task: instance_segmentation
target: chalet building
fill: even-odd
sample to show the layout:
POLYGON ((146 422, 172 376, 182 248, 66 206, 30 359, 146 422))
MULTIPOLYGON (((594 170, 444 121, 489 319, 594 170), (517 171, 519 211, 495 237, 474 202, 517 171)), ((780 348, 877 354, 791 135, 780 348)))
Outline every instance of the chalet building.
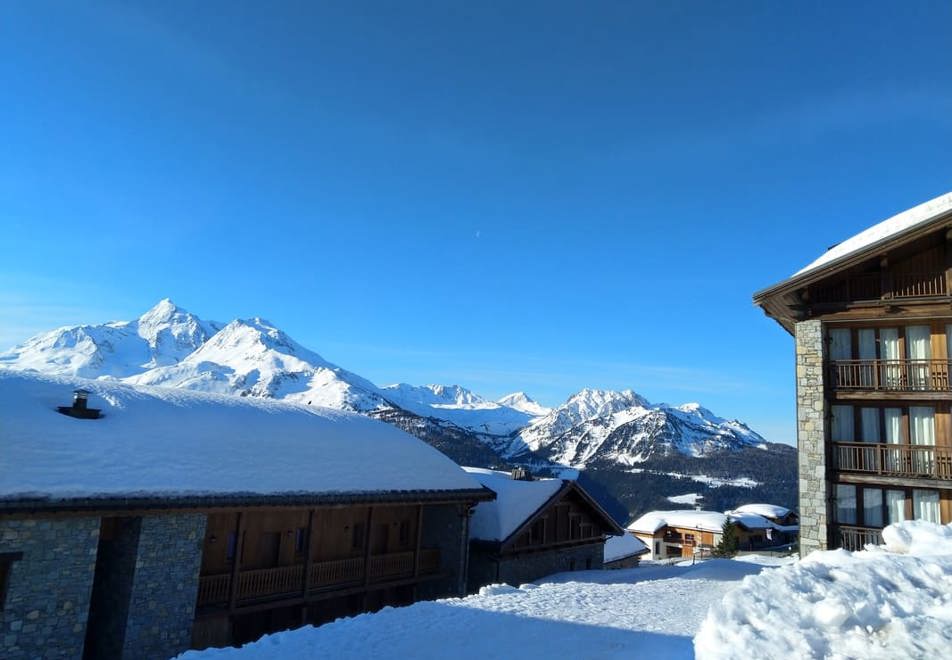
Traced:
POLYGON ((793 276, 754 295, 754 302, 795 338, 798 424, 800 541, 801 553, 836 547, 856 549, 881 540, 880 530, 889 523, 910 519, 952 522, 952 378, 952 196, 951 192, 888 219, 835 246, 793 276))
POLYGON ((610 537, 606 540, 604 550, 604 561, 603 568, 608 569, 618 569, 635 567, 639 564, 641 557, 649 553, 648 547, 640 540, 630 533, 610 537))
MULTIPOLYGON (((736 523, 740 550, 750 550, 765 549, 783 545, 788 542, 788 535, 796 535, 796 524, 782 525, 773 522, 757 513, 746 511, 741 506, 737 511, 722 513, 698 510, 652 511, 643 515, 628 525, 627 530, 648 547, 647 558, 655 560, 677 557, 688 558, 698 555, 708 556, 721 540, 723 527, 727 521, 736 523)), ((775 513, 788 512, 778 518, 783 522, 792 523, 794 519, 788 510, 770 505, 746 505, 775 513)))
POLYGON ((609 535, 623 534, 623 530, 574 480, 554 479, 534 479, 520 468, 511 473, 466 467, 468 473, 496 495, 495 500, 482 502, 476 506, 470 529, 469 591, 474 592, 486 584, 505 583, 517 586, 560 571, 603 568, 604 542, 609 535))
POLYGON ((103 658, 166 659, 188 649, 244 643, 270 632, 422 599, 463 595, 466 588, 470 510, 494 496, 442 454, 394 427, 354 414, 265 401, 40 376, 0 368, 0 658, 103 658), (75 404, 56 408, 80 382, 93 392, 78 392, 75 404))
POLYGON ((795 512, 782 506, 759 503, 741 505, 726 514, 733 519, 742 520, 751 515, 760 516, 771 524, 765 531, 765 543, 769 546, 782 546, 797 543, 799 531, 799 515, 795 512))

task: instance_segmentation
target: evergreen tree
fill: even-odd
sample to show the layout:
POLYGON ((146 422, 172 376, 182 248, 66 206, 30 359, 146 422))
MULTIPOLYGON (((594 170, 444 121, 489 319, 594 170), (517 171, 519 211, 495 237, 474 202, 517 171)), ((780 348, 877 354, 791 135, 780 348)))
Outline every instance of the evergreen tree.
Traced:
POLYGON ((727 519, 722 527, 722 535, 712 553, 716 557, 721 557, 728 558, 736 555, 739 547, 739 541, 737 524, 727 519))

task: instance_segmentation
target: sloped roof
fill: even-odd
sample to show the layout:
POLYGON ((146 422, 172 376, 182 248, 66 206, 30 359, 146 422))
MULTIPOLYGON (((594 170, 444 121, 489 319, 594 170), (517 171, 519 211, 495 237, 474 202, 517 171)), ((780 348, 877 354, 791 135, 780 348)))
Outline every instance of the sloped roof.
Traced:
POLYGON ((393 426, 352 413, 274 401, 194 392, 178 389, 135 387, 110 381, 48 376, 0 368, 0 509, 14 500, 41 500, 67 502, 74 499, 163 497, 170 498, 232 496, 254 497, 425 492, 486 492, 479 483, 437 450, 393 426), (89 406, 104 410, 101 420, 77 419, 57 413, 56 406, 69 405, 74 388, 90 390, 89 406))
POLYGON ((665 527, 671 527, 689 529, 695 529, 712 532, 720 532, 728 519, 749 530, 759 529, 780 528, 762 515, 749 511, 741 511, 742 507, 737 510, 724 513, 709 511, 687 510, 657 511, 648 512, 629 524, 627 529, 637 533, 652 534, 665 527))
POLYGON ((767 518, 771 518, 778 519, 783 518, 791 513, 791 510, 781 506, 762 503, 744 504, 734 509, 732 513, 748 513, 758 515, 767 518))
POLYGON ((648 548, 641 540, 630 534, 626 533, 618 536, 611 536, 605 541, 604 556, 604 562, 614 561, 642 554, 648 552, 648 548))
POLYGON ((757 304, 762 304, 768 298, 779 292, 813 281, 838 268, 875 255, 878 251, 899 241, 907 234, 917 234, 922 230, 927 230, 933 225, 952 219, 952 192, 947 192, 921 204, 897 214, 866 229, 832 247, 806 266, 789 277, 754 294, 754 299, 757 304))
POLYGON ((539 479, 531 481, 513 480, 509 473, 465 466, 463 469, 484 486, 496 493, 496 500, 489 502, 484 502, 477 506, 470 522, 470 538, 491 541, 502 541, 508 538, 561 489, 565 482, 560 479, 539 479))

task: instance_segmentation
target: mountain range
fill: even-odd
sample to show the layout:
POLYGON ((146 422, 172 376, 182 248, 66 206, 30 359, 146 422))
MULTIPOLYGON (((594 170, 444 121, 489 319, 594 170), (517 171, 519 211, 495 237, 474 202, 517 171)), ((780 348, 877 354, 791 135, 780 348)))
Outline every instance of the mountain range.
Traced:
POLYGON ((358 412, 394 424, 437 447, 459 463, 491 467, 526 465, 538 472, 557 473, 565 466, 598 474, 631 515, 647 507, 646 503, 683 486, 724 497, 732 487, 749 490, 769 479, 792 485, 781 504, 791 506, 796 481, 792 447, 770 443, 740 421, 720 418, 696 403, 680 405, 653 404, 631 390, 582 389, 556 408, 547 408, 520 391, 492 401, 458 385, 378 385, 338 366, 293 340, 273 324, 261 318, 237 319, 225 324, 203 320, 165 299, 134 321, 63 327, 33 337, 0 355, 0 366, 91 378, 112 378, 138 385, 184 388, 211 392, 280 399, 358 412), (657 482, 647 499, 643 488, 638 502, 626 495, 634 483, 657 482), (734 474, 722 474, 725 460, 734 474), (657 470, 659 463, 676 469, 657 470), (740 455, 752 459, 736 463, 740 455), (749 464, 746 474, 735 474, 749 464))

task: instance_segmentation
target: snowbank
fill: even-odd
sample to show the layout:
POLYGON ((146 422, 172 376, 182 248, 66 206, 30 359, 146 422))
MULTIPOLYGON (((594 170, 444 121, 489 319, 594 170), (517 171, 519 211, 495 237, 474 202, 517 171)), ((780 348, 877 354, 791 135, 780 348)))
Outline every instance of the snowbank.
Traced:
POLYGON ((57 498, 176 495, 348 493, 432 490, 479 490, 481 486, 443 454, 393 426, 352 413, 267 400, 192 392, 179 389, 135 387, 108 381, 39 375, 0 368, 0 500, 44 497, 57 498), (77 419, 57 413, 56 406, 68 405, 77 386, 91 391, 89 406, 102 409, 104 417, 94 420, 77 419))
POLYGON ((883 533, 886 544, 855 553, 839 550, 813 553, 799 563, 746 578, 740 586, 726 594, 722 602, 711 608, 695 639, 696 656, 702 660, 716 660, 742 657, 771 658, 850 658, 877 659, 946 657, 952 645, 952 526, 941 526, 921 521, 912 521, 889 526, 883 533))

